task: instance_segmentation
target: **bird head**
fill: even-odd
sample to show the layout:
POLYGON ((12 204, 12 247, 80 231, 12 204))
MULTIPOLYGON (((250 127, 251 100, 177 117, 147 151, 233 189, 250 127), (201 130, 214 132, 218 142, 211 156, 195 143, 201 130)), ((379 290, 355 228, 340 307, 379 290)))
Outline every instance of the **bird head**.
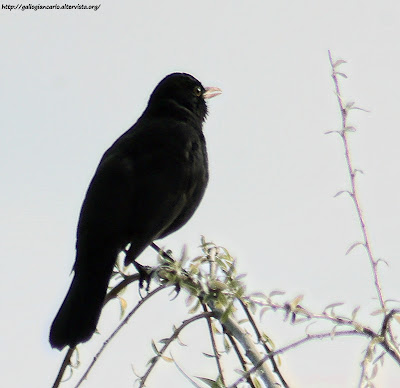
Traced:
POLYGON ((164 108, 167 106, 175 106, 183 108, 190 111, 190 112, 203 121, 207 114, 207 106, 205 100, 216 96, 222 93, 221 89, 214 87, 205 87, 195 78, 189 74, 185 73, 172 73, 164 78, 156 87, 149 100, 148 107, 159 106, 164 108))

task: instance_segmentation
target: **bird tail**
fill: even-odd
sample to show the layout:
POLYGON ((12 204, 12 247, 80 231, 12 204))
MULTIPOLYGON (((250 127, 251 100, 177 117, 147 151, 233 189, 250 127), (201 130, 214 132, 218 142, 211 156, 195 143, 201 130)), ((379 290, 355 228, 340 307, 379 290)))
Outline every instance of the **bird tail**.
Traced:
POLYGON ((107 289, 108 283, 112 272, 112 268, 105 270, 94 266, 90 271, 77 271, 74 276, 73 280, 65 299, 51 326, 49 340, 52 347, 60 350, 66 346, 74 347, 78 344, 86 341, 90 339, 95 331, 99 319, 107 289))

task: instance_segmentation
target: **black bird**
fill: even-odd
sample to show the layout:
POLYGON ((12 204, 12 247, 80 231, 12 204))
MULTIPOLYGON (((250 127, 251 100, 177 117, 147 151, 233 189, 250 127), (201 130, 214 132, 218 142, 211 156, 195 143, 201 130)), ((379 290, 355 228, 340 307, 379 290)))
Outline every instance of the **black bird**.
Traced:
POLYGON ((126 265, 134 261, 141 252, 155 240, 166 236, 182 227, 191 217, 197 208, 204 194, 208 181, 208 163, 205 139, 201 129, 207 114, 206 100, 221 93, 219 87, 204 88, 200 82, 191 75, 183 73, 173 73, 164 78, 157 86, 150 97, 147 108, 135 124, 117 140, 104 154, 87 191, 82 207, 77 230, 76 259, 73 269, 74 277, 66 297, 52 324, 49 337, 51 346, 60 350, 67 345, 73 347, 90 339, 96 328, 115 261, 119 253, 130 243, 130 255, 126 259, 126 265))

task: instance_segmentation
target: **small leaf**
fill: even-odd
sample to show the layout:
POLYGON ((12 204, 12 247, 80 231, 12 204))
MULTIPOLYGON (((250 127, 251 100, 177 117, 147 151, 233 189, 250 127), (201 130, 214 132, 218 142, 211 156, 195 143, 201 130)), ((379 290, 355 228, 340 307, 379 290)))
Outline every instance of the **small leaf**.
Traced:
POLYGON ((232 347, 231 346, 226 337, 225 335, 223 340, 224 348, 224 349, 226 353, 229 353, 232 347))
POLYGON ((262 388, 262 386, 258 378, 257 377, 253 377, 252 379, 253 383, 256 388, 262 388))
POLYGON ((371 380, 375 378, 377 374, 378 370, 378 364, 375 364, 372 371, 371 376, 369 377, 371 380))
POLYGON ((158 350, 154 341, 153 339, 152 342, 152 347, 155 353, 159 356, 160 354, 159 350, 158 350))
POLYGON ((381 258, 380 258, 376 261, 376 265, 377 264, 381 262, 385 264, 389 267, 389 263, 385 260, 381 258))
POLYGON ((260 292, 256 292, 249 295, 251 297, 257 297, 255 298, 259 297, 258 298, 266 299, 266 295, 260 292))
POLYGON ((353 126, 346 126, 343 130, 343 131, 348 132, 356 132, 356 128, 353 126))
POLYGON ((399 314, 395 314, 397 315, 394 315, 394 319, 399 323, 400 323, 400 315, 399 314))
POLYGON ((362 333, 364 332, 364 328, 359 324, 355 322, 353 324, 354 328, 357 332, 362 333))
POLYGON ((326 132, 323 134, 328 134, 335 133, 340 134, 340 131, 336 130, 331 130, 326 132))
POLYGON ((296 308, 299 303, 303 300, 304 296, 305 295, 300 295, 296 297, 290 304, 290 306, 292 310, 296 308))
POLYGON ((339 303, 335 303, 329 304, 329 305, 325 307, 324 312, 329 309, 332 309, 336 307, 340 306, 344 304, 343 302, 337 302, 339 303))
POLYGON ((355 103, 356 102, 348 102, 347 104, 346 102, 345 109, 349 109, 353 107, 355 103))
POLYGON ((335 325, 330 333, 330 337, 332 341, 333 340, 336 333, 337 325, 335 325))
POLYGON ((387 311, 384 309, 379 309, 377 310, 376 310, 369 315, 374 316, 376 316, 382 314, 383 314, 387 311))
POLYGON ((159 356, 156 356, 152 358, 148 361, 147 366, 149 366, 153 364, 158 360, 159 356))
POLYGON ((312 322, 308 325, 307 325, 305 329, 305 334, 306 332, 307 336, 311 334, 308 332, 308 330, 312 325, 316 323, 316 321, 315 321, 313 322, 312 322))
POLYGON ((367 362, 371 362, 371 361, 373 357, 374 350, 374 346, 369 345, 366 351, 366 354, 365 359, 367 362))
POLYGON ((338 192, 334 195, 334 199, 335 198, 344 193, 346 193, 350 195, 352 194, 347 190, 343 190, 338 192))
POLYGON ((277 290, 272 291, 269 295, 271 297, 278 295, 284 295, 285 293, 285 292, 277 290))
POLYGON ((260 320, 261 320, 264 314, 269 310, 271 309, 269 307, 265 307, 261 309, 260 314, 260 320))
POLYGON ((202 377, 201 377, 195 377, 199 379, 210 387, 213 388, 215 388, 219 386, 216 381, 206 378, 202 377))
POLYGON ((189 310, 189 314, 192 314, 196 312, 199 308, 201 304, 199 300, 198 300, 196 304, 189 310))
POLYGON ((344 63, 348 63, 344 60, 340 59, 336 61, 335 61, 333 65, 334 69, 335 68, 344 63))
POLYGON ((194 296, 189 294, 189 295, 186 300, 186 302, 185 302, 187 307, 191 305, 194 301, 197 298, 195 297, 194 296))
POLYGON ((366 109, 358 107, 353 107, 349 109, 352 109, 359 110, 369 113, 370 111, 366 109))
POLYGON ((122 319, 125 313, 127 307, 127 303, 126 300, 118 295, 117 297, 118 297, 120 304, 120 308, 121 310, 120 315, 120 319, 122 319))
POLYGON ((208 358, 215 358, 215 355, 210 354, 206 353, 203 352, 203 355, 208 358))
POLYGON ((162 355, 161 358, 165 361, 170 363, 174 361, 172 358, 162 355))
POLYGON ((355 242, 357 243, 353 243, 348 249, 345 254, 346 255, 347 255, 356 247, 360 245, 365 245, 361 242, 355 242))
POLYGON ((236 278, 237 281, 242 279, 243 278, 247 276, 247 274, 239 274, 236 278))
POLYGON ((354 320, 360 308, 360 306, 358 306, 353 310, 352 315, 352 320, 354 320))
POLYGON ((339 72, 335 72, 334 74, 341 76, 342 76, 342 77, 347 79, 348 78, 346 74, 339 72))
POLYGON ((264 343, 268 343, 271 347, 273 351, 275 348, 275 344, 272 340, 266 333, 262 333, 262 339, 264 343))

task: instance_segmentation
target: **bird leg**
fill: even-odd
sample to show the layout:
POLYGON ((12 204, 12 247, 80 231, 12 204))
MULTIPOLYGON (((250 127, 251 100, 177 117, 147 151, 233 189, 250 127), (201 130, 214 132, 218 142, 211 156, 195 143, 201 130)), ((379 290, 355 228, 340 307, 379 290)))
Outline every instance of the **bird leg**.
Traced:
POLYGON ((134 265, 139 274, 139 289, 142 289, 145 281, 147 284, 146 288, 146 292, 148 292, 150 287, 150 283, 153 270, 150 266, 146 266, 142 265, 135 260, 134 260, 132 264, 134 265))

